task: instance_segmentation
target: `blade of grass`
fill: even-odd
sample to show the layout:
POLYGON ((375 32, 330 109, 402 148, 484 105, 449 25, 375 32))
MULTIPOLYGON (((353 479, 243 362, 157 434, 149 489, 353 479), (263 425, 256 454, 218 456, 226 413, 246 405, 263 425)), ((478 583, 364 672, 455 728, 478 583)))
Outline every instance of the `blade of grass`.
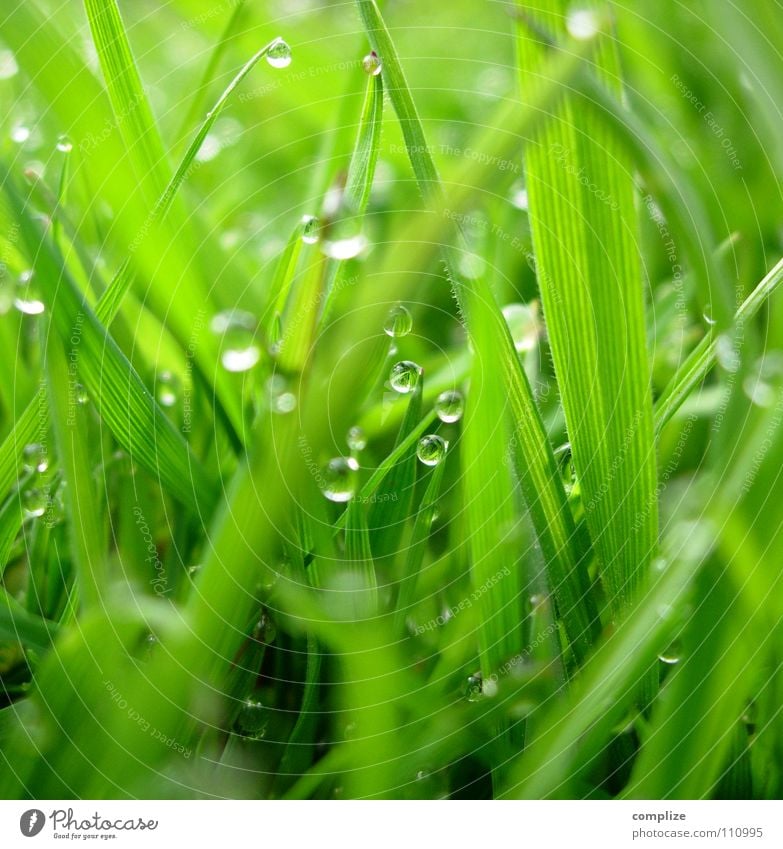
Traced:
MULTIPOLYGON (((506 391, 510 401, 514 426, 513 452, 524 494, 547 565, 548 576, 576 655, 582 657, 596 630, 597 623, 589 596, 584 594, 586 583, 585 566, 576 550, 573 520, 556 463, 528 382, 507 328, 501 323, 502 332, 498 333, 496 354, 504 375, 506 391)), ((454 201, 450 199, 450 208, 444 208, 442 190, 435 165, 394 45, 374 0, 357 0, 358 9, 372 46, 381 59, 387 91, 400 123, 412 167, 427 207, 452 222, 454 201)), ((500 313, 491 293, 477 293, 458 274, 453 255, 447 251, 445 258, 452 288, 470 330, 470 300, 483 296, 500 313)), ((551 69, 552 87, 541 92, 538 108, 546 106, 558 95, 557 83, 570 76, 574 58, 557 56, 557 66, 551 69)), ((525 113, 525 118, 531 120, 535 110, 525 113)))
POLYGON ((216 486, 192 455, 187 444, 173 426, 111 337, 84 301, 56 252, 32 220, 5 167, 0 165, 0 180, 20 225, 21 233, 30 255, 35 258, 37 275, 58 332, 67 345, 75 335, 79 340, 77 369, 100 414, 120 444, 176 497, 185 504, 209 511, 216 497, 216 486))
MULTIPOLYGON (((535 137, 526 154, 526 183, 538 278, 549 339, 588 525, 614 615, 618 615, 636 594, 657 545, 658 528, 655 455, 649 366, 646 349, 641 264, 631 163, 607 128, 571 98, 566 98, 553 121, 535 137)), ((541 42, 521 27, 519 48, 523 87, 534 85, 542 60, 541 42)), ((602 75, 619 80, 618 59, 608 39, 600 37, 595 59, 602 75)), ((543 21, 563 21, 564 3, 551 0, 540 14, 543 21)))
POLYGON ((53 637, 56 632, 56 626, 29 612, 0 586, 0 639, 18 642, 40 651, 46 651, 51 645, 53 637))

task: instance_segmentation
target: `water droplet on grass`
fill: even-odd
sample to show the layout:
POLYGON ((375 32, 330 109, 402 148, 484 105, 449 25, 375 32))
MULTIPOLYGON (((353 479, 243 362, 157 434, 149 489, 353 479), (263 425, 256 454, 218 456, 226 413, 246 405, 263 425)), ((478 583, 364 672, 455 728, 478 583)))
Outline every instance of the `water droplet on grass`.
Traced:
POLYGON ((509 328, 516 350, 521 353, 532 350, 536 345, 539 334, 539 325, 536 306, 518 303, 512 303, 502 307, 502 314, 509 328))
POLYGON ((45 306, 42 301, 35 299, 20 299, 18 298, 14 300, 14 305, 17 310, 23 314, 32 316, 42 314, 45 310, 45 306))
POLYGON ((367 446, 367 439, 364 431, 360 426, 355 426, 350 428, 347 434, 346 439, 347 444, 351 451, 361 451, 367 446))
POLYGON ((23 508, 26 516, 30 518, 37 518, 43 516, 46 510, 48 503, 46 492, 40 489, 34 488, 25 491, 22 497, 23 508))
POLYGON ((378 76, 382 71, 382 62, 377 53, 373 50, 368 54, 363 57, 362 64, 363 69, 369 76, 378 76))
POLYGON ((56 147, 58 151, 66 154, 71 152, 73 148, 73 144, 69 137, 63 134, 58 139, 56 147))
POLYGON ((411 361, 400 361, 393 366, 390 372, 389 381, 392 389, 401 394, 407 394, 414 390, 417 384, 422 371, 419 365, 411 361))
POLYGON ((45 446, 39 443, 30 443, 23 450, 23 467, 26 472, 37 472, 41 473, 46 471, 48 467, 48 458, 45 446))
POLYGON ((14 125, 11 131, 11 140, 18 144, 23 144, 30 138, 31 132, 30 128, 23 124, 19 123, 14 125))
POLYGON ((598 32, 600 28, 600 22, 597 14, 594 10, 577 8, 569 12, 566 19, 566 27, 569 34, 574 38, 578 40, 587 40, 593 38, 598 32))
POLYGON ((282 69, 289 66, 292 59, 291 50, 288 44, 282 38, 278 38, 270 47, 266 55, 266 60, 271 67, 278 69, 282 69))
POLYGON ((396 338, 403 337, 407 335, 412 331, 413 321, 410 311, 405 306, 398 304, 390 310, 384 325, 384 331, 389 337, 396 338))
POLYGON ((214 316, 211 323, 211 328, 214 333, 221 336, 221 360, 223 367, 232 372, 244 372, 256 365, 260 359, 261 351, 256 339, 256 321, 253 315, 241 310, 227 310, 214 316))
POLYGON ((7 49, 2 49, 0 52, 0 80, 10 79, 18 73, 19 67, 13 52, 7 49))
POLYGON ((679 641, 675 640, 666 650, 659 655, 659 660, 666 664, 673 665, 680 662, 682 655, 681 647, 679 641))
POLYGON ((445 456, 448 448, 448 444, 443 438, 436 434, 428 434, 421 438, 417 446, 417 458, 424 464, 428 466, 436 466, 445 456))
POLYGON ((310 215, 304 215, 301 220, 302 232, 302 239, 305 244, 314 244, 318 242, 320 237, 320 223, 317 217, 310 215))
POLYGON ((449 390, 441 393, 437 398, 435 404, 435 410, 438 417, 443 423, 453 423, 459 421, 463 415, 464 407, 464 400, 462 395, 459 391, 453 390, 449 390))
POLYGON ((355 258, 367 247, 367 238, 362 234, 358 234, 349 237, 332 241, 325 241, 322 246, 322 250, 325 255, 332 259, 339 260, 346 260, 355 258))
POLYGON ((353 457, 338 457, 330 460, 322 472, 322 491, 325 497, 331 501, 338 503, 345 503, 352 498, 356 490, 359 465, 353 457))
POLYGON ((158 401, 163 407, 170 408, 176 405, 180 393, 181 387, 180 381, 178 377, 170 371, 166 370, 161 372, 157 377, 156 384, 156 396, 158 401))
POLYGON ((238 715, 236 724, 239 731, 244 735, 260 739, 265 736, 267 727, 269 720, 269 713, 264 705, 259 701, 249 698, 244 700, 238 715))
POLYGON ((719 364, 725 371, 731 374, 735 373, 739 370, 740 364, 740 355, 730 336, 723 334, 716 340, 716 357, 719 364))
POLYGON ((465 692, 465 697, 468 702, 476 702, 481 699, 483 692, 483 683, 481 673, 476 673, 468 677, 465 692))

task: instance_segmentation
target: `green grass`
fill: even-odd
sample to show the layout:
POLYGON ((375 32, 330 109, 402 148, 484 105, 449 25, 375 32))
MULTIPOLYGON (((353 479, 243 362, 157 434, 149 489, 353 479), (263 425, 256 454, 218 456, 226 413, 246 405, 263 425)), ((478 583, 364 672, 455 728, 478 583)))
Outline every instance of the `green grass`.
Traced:
POLYGON ((9 798, 779 798, 783 788, 783 637, 779 563, 783 554, 783 347, 780 141, 776 130, 779 59, 769 47, 783 26, 760 1, 738 12, 711 6, 706 20, 668 0, 645 10, 596 3, 576 14, 566 2, 416 5, 366 0, 281 11, 271 3, 13 0, 0 14, 0 680, 0 795, 9 798), (395 364, 409 361, 407 386, 389 379, 395 364), (443 409, 442 393, 458 393, 460 412, 443 409), (528 305, 523 328, 507 305, 528 305))

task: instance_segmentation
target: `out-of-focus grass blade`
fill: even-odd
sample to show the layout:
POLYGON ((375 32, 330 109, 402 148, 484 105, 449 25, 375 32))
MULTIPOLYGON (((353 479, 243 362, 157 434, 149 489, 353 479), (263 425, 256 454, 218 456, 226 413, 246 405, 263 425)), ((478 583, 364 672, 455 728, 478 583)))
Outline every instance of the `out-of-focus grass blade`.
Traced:
MULTIPOLYGON (((498 335, 499 346, 496 355, 504 374, 505 386, 511 407, 514 430, 514 456, 526 500, 546 560, 549 580, 576 656, 583 657, 596 632, 597 622, 589 595, 585 568, 576 549, 573 520, 558 469, 527 379, 507 329, 498 335)), ((443 194, 436 168, 394 45, 374 0, 357 0, 359 12, 373 48, 382 60, 387 92, 397 114, 417 181, 428 207, 443 214, 443 194)), ((451 252, 446 252, 445 257, 451 284, 470 331, 472 301, 482 297, 491 303, 501 323, 500 311, 490 291, 475 292, 471 282, 462 280, 451 252)), ((570 61, 553 71, 555 89, 558 75, 569 76, 572 69, 570 61)))
POLYGON ((59 257, 31 219, 5 168, 0 166, 0 178, 16 216, 29 253, 35 260, 39 280, 55 325, 62 339, 68 344, 73 336, 78 336, 78 371, 100 414, 120 444, 179 500, 195 508, 210 509, 216 497, 216 485, 206 474, 120 350, 82 298, 59 257))
POLYGON ((26 646, 43 651, 50 647, 56 628, 53 624, 29 612, 0 586, 0 639, 20 642, 26 646))
MULTIPOLYGON (((657 543, 658 530, 655 456, 649 362, 647 358, 637 221, 631 163, 610 132, 595 116, 580 109, 579 103, 568 97, 561 105, 555 118, 537 136, 526 152, 526 182, 538 277, 551 348, 589 530, 600 562, 602 576, 615 614, 623 610, 645 576, 657 543), (583 171, 590 176, 588 186, 577 176, 583 171)), ((535 85, 543 50, 540 41, 521 27, 519 44, 523 86, 535 85)), ((595 54, 598 65, 609 78, 618 80, 617 58, 608 39, 602 39, 595 54)), ((562 24, 566 4, 555 0, 543 4, 543 20, 562 24)))
POLYGON ((215 46, 211 52, 209 59, 203 70, 199 83, 195 89, 190 106, 182 122, 179 137, 184 138, 189 129, 195 124, 202 112, 207 99, 209 87, 214 78, 221 61, 236 31, 245 11, 246 0, 235 0, 231 14, 215 46))
MULTIPOLYGON (((716 361, 720 340, 729 341, 726 337, 717 336, 711 331, 695 348, 678 370, 655 404, 655 426, 658 433, 671 418, 693 390, 705 378, 716 361)), ((781 259, 759 283, 738 309, 734 318, 735 327, 739 328, 754 318, 767 300, 777 289, 783 281, 783 259, 781 259)))
POLYGON ((694 575, 709 550, 712 528, 693 524, 675 555, 628 609, 619 625, 604 639, 582 669, 568 697, 538 715, 534 714, 528 722, 531 736, 528 747, 515 766, 503 797, 536 799, 551 798, 573 798, 580 771, 589 767, 591 761, 608 743, 616 726, 633 700, 652 663, 670 642, 676 623, 676 611, 682 610, 694 575))

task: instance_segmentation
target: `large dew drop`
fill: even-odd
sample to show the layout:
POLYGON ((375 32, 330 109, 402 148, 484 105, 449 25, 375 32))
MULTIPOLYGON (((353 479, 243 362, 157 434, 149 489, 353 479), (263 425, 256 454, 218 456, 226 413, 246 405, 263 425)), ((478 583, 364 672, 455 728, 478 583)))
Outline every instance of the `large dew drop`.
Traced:
POLYGON ((355 493, 357 484, 357 473, 360 467, 353 457, 338 457, 330 460, 324 469, 322 475, 322 491, 325 497, 331 501, 338 503, 344 503, 350 500, 355 493))
POLYGON ((266 55, 266 59, 269 65, 274 68, 281 69, 285 68, 291 64, 291 50, 289 46, 282 38, 278 38, 270 47, 266 55))
POLYGON ((429 434, 422 437, 417 446, 417 457, 424 465, 431 466, 435 466, 442 461, 446 454, 448 448, 448 444, 443 438, 436 434, 429 434))
POLYGON ((256 365, 260 358, 261 351, 256 339, 256 320, 253 315, 241 310, 227 310, 214 316, 210 325, 212 332, 221 337, 221 360, 223 367, 232 372, 244 372, 256 365))
POLYGON ((390 310, 385 323, 384 328, 385 333, 390 337, 397 338, 405 336, 411 332, 413 324, 413 320, 410 312, 405 306, 398 304, 390 310))
POLYGON ((48 467, 48 458, 45 446, 39 443, 32 443, 25 446, 23 450, 23 467, 26 472, 37 472, 41 473, 46 471, 48 467))
POLYGON ((422 371, 419 365, 411 361, 400 361, 393 366, 390 372, 389 378, 389 382, 392 388, 397 392, 403 394, 407 394, 414 390, 417 384, 422 371))
POLYGON ((318 242, 320 225, 318 218, 312 215, 304 215, 301 220, 302 236, 302 241, 307 244, 314 244, 318 242))
POLYGON ((453 423, 459 421, 463 415, 464 407, 464 400, 462 395, 459 391, 453 390, 442 392, 437 398, 435 404, 435 410, 438 417, 443 423, 453 423))

